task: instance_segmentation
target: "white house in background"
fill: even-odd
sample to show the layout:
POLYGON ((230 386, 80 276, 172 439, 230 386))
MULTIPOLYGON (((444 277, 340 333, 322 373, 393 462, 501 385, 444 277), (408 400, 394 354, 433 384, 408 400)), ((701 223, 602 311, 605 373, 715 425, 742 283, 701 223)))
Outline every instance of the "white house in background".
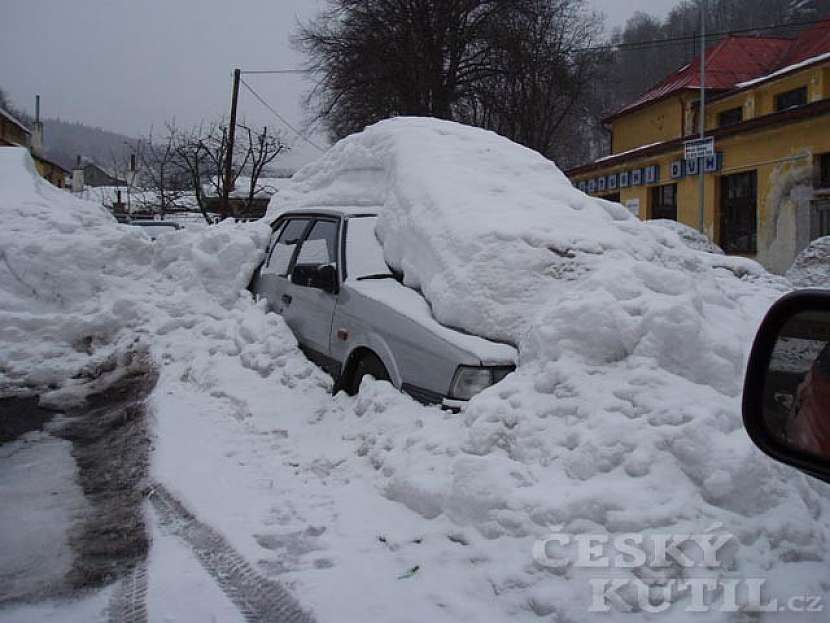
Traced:
MULTIPOLYGON (((249 201, 251 185, 251 178, 247 176, 239 176, 229 196, 231 212, 236 218, 245 219, 258 219, 263 217, 272 196, 276 194, 292 179, 288 177, 258 177, 254 190, 253 198, 249 201)), ((216 177, 210 183, 203 186, 203 195, 206 199, 207 211, 222 215, 223 210, 222 199, 217 192, 216 177)))

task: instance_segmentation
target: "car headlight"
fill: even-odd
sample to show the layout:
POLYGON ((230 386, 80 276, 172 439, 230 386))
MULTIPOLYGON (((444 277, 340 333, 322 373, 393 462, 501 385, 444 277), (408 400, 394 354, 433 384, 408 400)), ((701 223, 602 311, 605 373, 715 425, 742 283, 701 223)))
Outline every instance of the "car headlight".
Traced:
POLYGON ((458 400, 468 400, 478 393, 503 379, 515 369, 511 366, 485 367, 459 366, 454 376, 450 390, 450 398, 458 400))

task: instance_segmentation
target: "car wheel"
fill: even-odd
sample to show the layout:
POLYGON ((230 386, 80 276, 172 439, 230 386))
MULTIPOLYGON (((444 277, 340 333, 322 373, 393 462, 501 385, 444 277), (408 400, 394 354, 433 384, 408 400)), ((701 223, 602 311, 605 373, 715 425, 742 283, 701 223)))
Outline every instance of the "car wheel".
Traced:
POLYGON ((370 375, 377 380, 389 381, 390 377, 382 361, 375 355, 371 353, 367 353, 362 355, 355 366, 349 393, 351 395, 357 395, 359 391, 361 383, 364 377, 370 375))

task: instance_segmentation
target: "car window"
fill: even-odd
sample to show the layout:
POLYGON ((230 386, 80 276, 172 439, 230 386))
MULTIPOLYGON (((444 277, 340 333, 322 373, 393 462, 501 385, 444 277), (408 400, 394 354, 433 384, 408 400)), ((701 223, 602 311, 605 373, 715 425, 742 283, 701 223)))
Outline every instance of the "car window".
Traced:
POLYGON ((354 217, 349 219, 346 232, 346 269, 349 279, 387 274, 392 274, 385 261, 382 247, 375 234, 375 229, 377 218, 373 216, 366 217, 354 217))
POLYGON ((282 230, 287 222, 283 221, 273 228, 268 244, 266 248, 266 253, 264 265, 266 266, 270 263, 271 257, 282 230))
POLYGON ((333 221, 318 220, 312 227, 307 237, 303 242, 297 258, 296 265, 337 265, 337 240, 338 224, 333 221))
POLYGON ((308 225, 310 219, 292 219, 283 227, 267 261, 266 267, 267 271, 282 276, 287 275, 292 258, 297 245, 308 225))

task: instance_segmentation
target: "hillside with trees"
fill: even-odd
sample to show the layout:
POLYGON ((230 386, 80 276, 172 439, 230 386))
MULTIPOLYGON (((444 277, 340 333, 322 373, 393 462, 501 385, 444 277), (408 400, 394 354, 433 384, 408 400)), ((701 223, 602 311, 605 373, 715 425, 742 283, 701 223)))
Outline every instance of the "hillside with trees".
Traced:
MULTIPOLYGON (((123 161, 135 148, 137 140, 122 134, 87 125, 79 122, 63 120, 59 118, 44 118, 44 148, 48 157, 69 170, 73 167, 78 155, 109 167, 115 162, 123 161)), ((16 105, 0 87, 0 107, 8 111, 30 128, 34 120, 31 114, 16 105)))

